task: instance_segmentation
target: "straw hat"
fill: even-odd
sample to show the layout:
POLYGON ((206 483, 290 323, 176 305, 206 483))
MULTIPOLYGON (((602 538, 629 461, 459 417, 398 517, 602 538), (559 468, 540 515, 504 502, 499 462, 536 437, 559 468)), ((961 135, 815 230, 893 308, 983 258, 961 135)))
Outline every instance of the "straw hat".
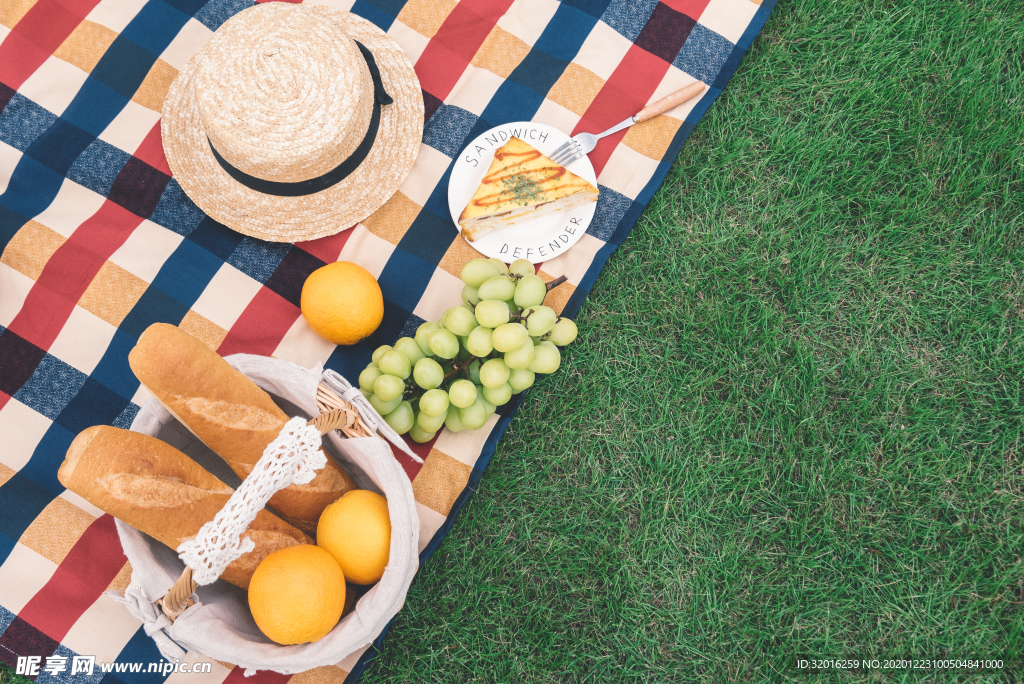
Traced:
POLYGON ((397 43, 373 24, 357 16, 334 8, 271 2, 246 9, 225 22, 173 82, 163 106, 161 130, 164 149, 173 174, 188 196, 211 217, 239 232, 265 240, 283 242, 305 241, 334 234, 366 218, 394 194, 412 167, 420 146, 424 121, 424 107, 419 83, 413 67, 397 43))

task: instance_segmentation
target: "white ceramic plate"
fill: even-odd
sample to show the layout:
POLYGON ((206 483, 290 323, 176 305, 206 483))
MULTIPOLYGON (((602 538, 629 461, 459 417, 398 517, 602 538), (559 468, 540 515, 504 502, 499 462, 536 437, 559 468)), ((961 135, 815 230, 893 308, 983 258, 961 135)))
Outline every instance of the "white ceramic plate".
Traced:
MULTIPOLYGON (((491 231, 470 244, 475 249, 488 257, 495 257, 507 263, 522 258, 538 263, 560 255, 574 245, 586 231, 595 213, 596 203, 592 202, 573 209, 525 220, 521 223, 491 231)), ((461 233, 458 218, 474 194, 493 159, 495 150, 505 144, 513 136, 520 138, 548 156, 571 138, 563 132, 545 124, 529 122, 516 122, 495 127, 476 138, 460 154, 453 166, 449 181, 448 198, 452 219, 461 233)), ((597 180, 592 163, 584 156, 567 166, 569 170, 597 186, 597 180)))

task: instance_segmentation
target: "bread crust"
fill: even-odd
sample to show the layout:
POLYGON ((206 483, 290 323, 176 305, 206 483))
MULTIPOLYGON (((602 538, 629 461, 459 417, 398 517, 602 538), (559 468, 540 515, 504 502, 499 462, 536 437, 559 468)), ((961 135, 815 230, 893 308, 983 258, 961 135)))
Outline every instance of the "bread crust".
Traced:
MULTIPOLYGON (((149 392, 194 434, 225 461, 240 478, 244 479, 253 468, 268 444, 276 438, 289 417, 276 405, 268 394, 202 342, 172 325, 157 322, 146 329, 128 358, 130 367, 149 392)), ((355 487, 353 480, 328 455, 327 464, 309 484, 290 486, 277 492, 268 504, 290 523, 310 534, 315 534, 316 524, 324 508, 355 487)))
MULTIPOLYGON (((154 437, 109 426, 95 426, 82 431, 73 441, 58 472, 58 479, 65 487, 106 512, 173 549, 192 537, 223 508, 234 490, 182 452, 154 437)), ((253 572, 264 557, 275 550, 303 543, 314 543, 310 537, 266 510, 260 510, 245 535, 255 542, 255 548, 228 565, 220 578, 244 589, 248 587, 253 572)))

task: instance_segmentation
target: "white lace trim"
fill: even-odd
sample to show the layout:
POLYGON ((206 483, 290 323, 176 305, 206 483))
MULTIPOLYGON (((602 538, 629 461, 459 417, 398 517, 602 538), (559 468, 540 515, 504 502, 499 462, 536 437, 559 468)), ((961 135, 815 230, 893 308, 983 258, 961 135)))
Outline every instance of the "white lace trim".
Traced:
POLYGON ((257 464, 213 520, 204 524, 195 538, 183 542, 177 549, 181 560, 193 570, 193 578, 200 586, 214 582, 228 565, 242 555, 254 549, 252 539, 240 537, 274 493, 292 484, 307 484, 326 463, 326 457, 320 449, 321 436, 315 427, 307 425, 302 418, 296 417, 288 421, 277 438, 267 446, 257 464))

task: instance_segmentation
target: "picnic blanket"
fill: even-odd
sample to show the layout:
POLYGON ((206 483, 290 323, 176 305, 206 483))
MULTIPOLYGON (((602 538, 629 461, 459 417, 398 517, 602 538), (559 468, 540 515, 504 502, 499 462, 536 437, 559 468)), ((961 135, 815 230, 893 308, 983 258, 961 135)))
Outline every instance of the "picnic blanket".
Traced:
MULTIPOLYGON (((125 588, 131 572, 121 552, 113 519, 61 487, 55 474, 74 435, 93 424, 128 426, 147 397, 127 365, 127 355, 144 329, 157 320, 179 325, 224 355, 240 352, 271 355, 308 367, 325 366, 354 380, 376 346, 393 341, 460 301, 459 269, 475 254, 450 221, 445 193, 452 161, 465 143, 497 124, 533 120, 571 132, 599 132, 697 78, 710 86, 703 96, 664 115, 604 139, 590 156, 599 179, 600 197, 594 220, 576 247, 540 266, 545 279, 565 275, 569 282, 553 291, 555 309, 574 317, 608 257, 626 237, 698 120, 725 86, 775 4, 768 0, 328 0, 375 23, 398 41, 416 67, 428 117, 416 166, 395 196, 365 221, 328 238, 293 245, 262 242, 233 232, 203 214, 174 181, 162 151, 159 121, 162 102, 175 75, 228 17, 252 4, 249 0, 4 0, 0 2, 0 540, 0 659, 14 667, 19 657, 41 657, 39 680, 154 682, 185 676, 194 684, 243 681, 240 669, 214 662, 208 675, 145 671, 161 657, 140 623, 102 593, 125 588), (355 347, 337 348, 313 334, 299 313, 299 292, 308 273, 337 259, 358 262, 378 278, 385 297, 385 321, 371 339, 355 347), (94 657, 94 673, 69 677, 75 656, 94 657), (121 669, 105 675, 100 666, 111 662, 121 669)), ((471 495, 519 401, 504 406, 480 431, 440 434, 432 444, 414 445, 424 464, 396 454, 412 481, 419 513, 421 562, 429 557, 471 495)), ((375 647, 340 663, 294 676, 292 682, 355 681, 375 647)), ((262 672, 249 682, 284 682, 285 676, 262 672)), ((190 654, 184 664, 209 660, 190 654)))

